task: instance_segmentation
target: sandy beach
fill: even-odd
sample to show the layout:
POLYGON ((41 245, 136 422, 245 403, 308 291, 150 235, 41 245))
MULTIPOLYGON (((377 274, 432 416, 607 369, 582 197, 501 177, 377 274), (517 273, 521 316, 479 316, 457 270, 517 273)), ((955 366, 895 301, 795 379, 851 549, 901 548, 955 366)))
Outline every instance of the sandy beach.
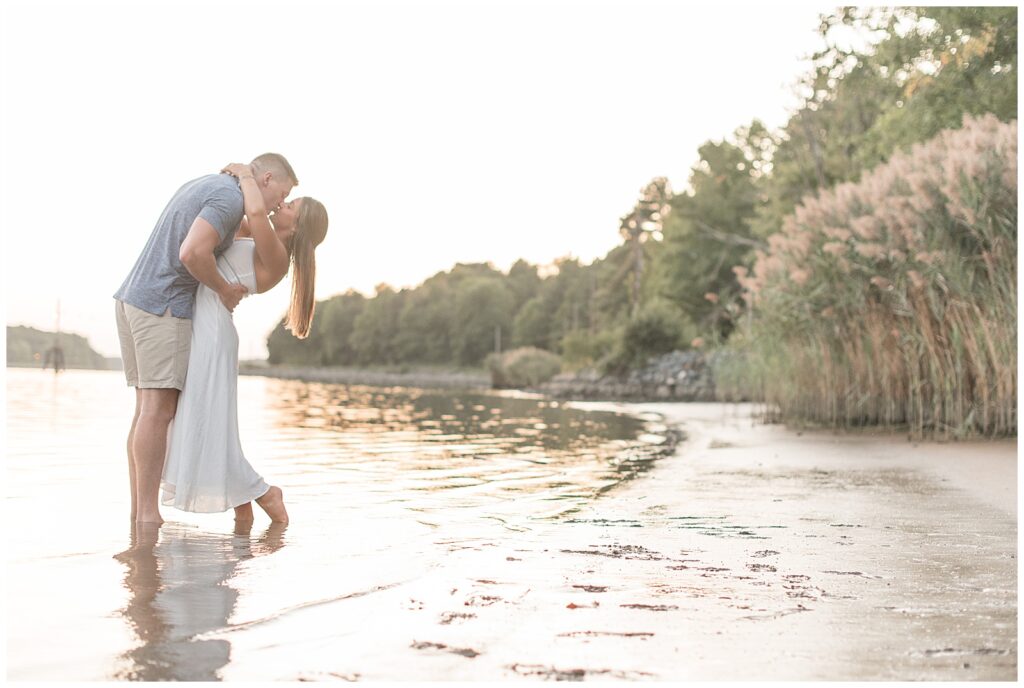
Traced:
MULTIPOLYGON (((449 550, 441 562, 389 558, 385 549, 370 561, 353 561, 351 588, 341 595, 263 616, 240 609, 227 628, 198 636, 195 640, 230 642, 232 662, 222 670, 223 679, 396 680, 583 679, 692 680, 1013 680, 1017 677, 1016 442, 910 443, 904 437, 798 432, 754 422, 748 405, 577 403, 584 408, 659 415, 688 434, 674 456, 659 461, 653 470, 612 490, 568 518, 522 526, 493 522, 435 543, 449 550)), ((419 523, 411 538, 431 538, 430 523, 419 523)))

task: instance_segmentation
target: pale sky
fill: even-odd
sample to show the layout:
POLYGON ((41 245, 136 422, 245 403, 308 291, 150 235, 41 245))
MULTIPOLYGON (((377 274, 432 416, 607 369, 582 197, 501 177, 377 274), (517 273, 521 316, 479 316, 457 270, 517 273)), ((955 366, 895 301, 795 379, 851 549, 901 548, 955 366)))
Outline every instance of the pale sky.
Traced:
MULTIPOLYGON (((327 239, 317 252, 317 299, 355 288, 369 296, 379 282, 411 287, 458 262, 490 262, 504 271, 519 257, 543 265, 569 253, 588 263, 619 244, 618 219, 632 208, 640 188, 655 176, 668 176, 675 189, 683 189, 700 146, 758 118, 773 127, 783 125, 797 102, 793 86, 820 42, 814 29, 831 4, 519 2, 199 3, 5 2, 0 30, 2 134, 0 153, 6 322, 52 330, 59 298, 62 330, 83 334, 102 355, 119 356, 112 296, 134 263, 169 197, 185 181, 270 150, 287 156, 301 181, 292 196, 312 195, 325 203, 331 219, 327 239)), ((245 299, 235 311, 242 359, 266 356, 265 339, 288 305, 288 281, 273 291, 245 299)))

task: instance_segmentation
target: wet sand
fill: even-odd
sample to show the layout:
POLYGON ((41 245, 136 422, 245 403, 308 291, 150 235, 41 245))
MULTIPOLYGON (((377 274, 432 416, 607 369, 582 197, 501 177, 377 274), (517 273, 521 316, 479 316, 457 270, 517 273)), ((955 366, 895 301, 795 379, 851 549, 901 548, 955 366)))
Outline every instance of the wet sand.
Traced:
POLYGON ((227 627, 195 636, 195 642, 230 642, 231 662, 219 672, 222 679, 361 680, 614 679, 661 680, 1015 680, 1017 675, 1016 441, 956 444, 910 443, 903 437, 801 433, 753 422, 745 405, 574 403, 581 408, 660 414, 688 434, 674 456, 662 459, 650 471, 557 520, 476 522, 436 532, 428 521, 395 526, 400 535, 371 522, 347 524, 339 536, 380 537, 377 553, 351 559, 350 573, 330 597, 265 614, 256 609, 237 609, 227 627), (393 556, 389 536, 447 550, 444 557, 393 556))

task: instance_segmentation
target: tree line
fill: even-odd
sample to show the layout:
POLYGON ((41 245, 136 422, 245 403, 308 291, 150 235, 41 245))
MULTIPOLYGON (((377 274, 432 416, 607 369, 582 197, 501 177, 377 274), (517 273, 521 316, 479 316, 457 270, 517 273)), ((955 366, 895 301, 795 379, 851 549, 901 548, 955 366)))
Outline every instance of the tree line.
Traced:
POLYGON ((6 337, 7 365, 22 367, 41 367, 45 364, 52 365, 52 361, 48 360, 48 356, 55 347, 61 349, 63 366, 72 368, 107 369, 116 367, 116 360, 109 361, 93 349, 85 338, 78 334, 48 332, 25 326, 7 326, 6 337))
POLYGON ((964 116, 990 113, 1003 123, 1016 119, 1017 9, 1010 7, 907 7, 899 8, 845 8, 819 18, 823 49, 813 56, 813 68, 800 80, 802 102, 782 128, 770 130, 757 120, 742 124, 722 140, 710 140, 700 147, 685 190, 675 193, 664 178, 655 178, 641 188, 634 208, 625 209, 620 222, 620 245, 587 265, 572 257, 557 260, 551 275, 520 259, 505 273, 488 264, 458 264, 412 288, 398 290, 381 283, 370 298, 352 290, 319 302, 311 336, 300 342, 278 325, 267 340, 271 364, 326 365, 432 364, 478 366, 494 348, 533 346, 558 354, 567 368, 594 363, 607 370, 622 370, 664 350, 722 346, 739 326, 752 327, 754 317, 740 281, 762 255, 771 255, 771 242, 805 199, 845 182, 857 182, 863 174, 944 130, 961 128, 964 116), (871 39, 867 45, 844 45, 843 29, 871 39))

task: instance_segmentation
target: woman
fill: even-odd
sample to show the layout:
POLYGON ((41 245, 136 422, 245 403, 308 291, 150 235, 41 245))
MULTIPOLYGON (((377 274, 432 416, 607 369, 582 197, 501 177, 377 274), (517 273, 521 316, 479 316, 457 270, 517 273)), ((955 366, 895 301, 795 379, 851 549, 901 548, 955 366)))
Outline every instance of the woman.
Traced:
MULTIPOLYGON (((236 521, 252 520, 253 500, 276 522, 286 523, 288 519, 281 488, 268 485, 244 457, 239 440, 237 406, 238 336, 230 314, 214 292, 200 283, 196 296, 188 372, 173 422, 161 481, 163 504, 191 512, 221 512, 234 507, 236 521)), ((314 308, 315 249, 326 236, 328 220, 324 205, 307 196, 284 204, 268 219, 260 190, 249 165, 231 164, 224 171, 237 177, 243 194, 246 217, 234 243, 217 260, 218 269, 227 280, 243 284, 252 293, 263 293, 277 284, 292 266, 292 295, 285 326, 299 339, 309 334, 314 308)))

